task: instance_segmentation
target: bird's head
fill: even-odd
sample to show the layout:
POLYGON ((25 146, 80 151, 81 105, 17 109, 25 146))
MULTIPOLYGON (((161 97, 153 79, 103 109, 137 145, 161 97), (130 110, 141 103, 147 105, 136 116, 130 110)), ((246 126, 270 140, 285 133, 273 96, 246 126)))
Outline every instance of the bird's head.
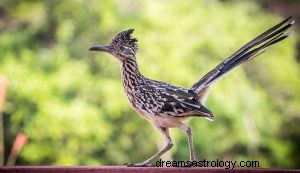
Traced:
POLYGON ((100 51, 109 53, 116 57, 118 59, 122 61, 126 59, 127 58, 135 58, 135 56, 137 49, 137 40, 136 38, 132 38, 131 35, 133 33, 134 29, 131 29, 120 32, 118 35, 113 38, 109 45, 99 45, 93 46, 88 50, 93 51, 100 51))

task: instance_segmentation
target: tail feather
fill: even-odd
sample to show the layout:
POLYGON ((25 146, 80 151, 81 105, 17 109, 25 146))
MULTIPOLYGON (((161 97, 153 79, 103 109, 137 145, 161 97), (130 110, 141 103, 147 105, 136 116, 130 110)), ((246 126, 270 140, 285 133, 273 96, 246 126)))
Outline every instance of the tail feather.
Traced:
POLYGON ((205 75, 196 83, 191 88, 197 93, 201 93, 202 90, 208 87, 215 82, 241 64, 255 57, 264 52, 267 47, 272 45, 288 37, 289 33, 285 32, 294 24, 294 20, 291 20, 292 16, 283 21, 261 34, 242 47, 205 75))

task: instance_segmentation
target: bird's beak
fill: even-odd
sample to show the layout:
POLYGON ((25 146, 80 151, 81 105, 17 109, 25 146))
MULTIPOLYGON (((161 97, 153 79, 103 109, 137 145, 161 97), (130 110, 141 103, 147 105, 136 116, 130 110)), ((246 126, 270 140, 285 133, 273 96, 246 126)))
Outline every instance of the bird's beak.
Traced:
POLYGON ((91 51, 99 51, 106 52, 110 53, 111 52, 111 48, 107 45, 95 45, 97 46, 93 46, 88 49, 91 51))

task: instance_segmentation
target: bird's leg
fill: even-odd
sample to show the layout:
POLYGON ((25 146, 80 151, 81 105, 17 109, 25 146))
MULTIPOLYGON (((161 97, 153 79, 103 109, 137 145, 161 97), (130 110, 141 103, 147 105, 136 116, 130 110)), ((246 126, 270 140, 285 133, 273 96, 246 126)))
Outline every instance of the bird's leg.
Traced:
POLYGON ((184 131, 187 135, 188 137, 189 151, 190 157, 190 161, 194 161, 196 160, 195 155, 193 141, 192 133, 192 129, 188 126, 182 123, 183 124, 180 124, 179 128, 184 131))
POLYGON ((173 147, 173 143, 169 133, 169 129, 164 127, 157 127, 160 131, 164 135, 166 143, 166 146, 160 150, 158 152, 148 159, 141 163, 133 164, 125 164, 128 166, 134 166, 132 167, 137 166, 135 167, 151 166, 151 162, 159 157, 163 154, 168 151, 173 147))

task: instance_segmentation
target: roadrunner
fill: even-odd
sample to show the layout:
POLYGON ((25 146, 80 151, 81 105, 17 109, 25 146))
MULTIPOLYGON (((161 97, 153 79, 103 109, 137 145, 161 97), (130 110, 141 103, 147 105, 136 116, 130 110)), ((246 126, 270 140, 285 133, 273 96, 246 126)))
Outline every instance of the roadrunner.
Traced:
POLYGON ((191 128, 182 121, 186 119, 194 117, 204 117, 212 121, 214 117, 212 112, 203 106, 204 98, 207 96, 209 87, 222 77, 241 64, 251 59, 264 52, 265 48, 278 42, 288 37, 289 33, 286 31, 295 23, 290 17, 271 28, 255 38, 251 41, 242 47, 205 75, 190 88, 183 88, 147 78, 140 73, 136 59, 136 54, 138 47, 136 38, 132 38, 133 29, 126 30, 114 37, 109 45, 95 45, 88 50, 106 52, 112 55, 120 62, 122 80, 125 91, 130 103, 137 112, 153 124, 165 137, 166 146, 160 150, 150 158, 141 163, 131 164, 131 166, 148 166, 153 161, 169 150, 173 147, 173 143, 169 133, 169 128, 178 128, 182 130, 187 134, 189 147, 189 157, 190 161, 196 160, 194 150, 192 134, 191 128))

